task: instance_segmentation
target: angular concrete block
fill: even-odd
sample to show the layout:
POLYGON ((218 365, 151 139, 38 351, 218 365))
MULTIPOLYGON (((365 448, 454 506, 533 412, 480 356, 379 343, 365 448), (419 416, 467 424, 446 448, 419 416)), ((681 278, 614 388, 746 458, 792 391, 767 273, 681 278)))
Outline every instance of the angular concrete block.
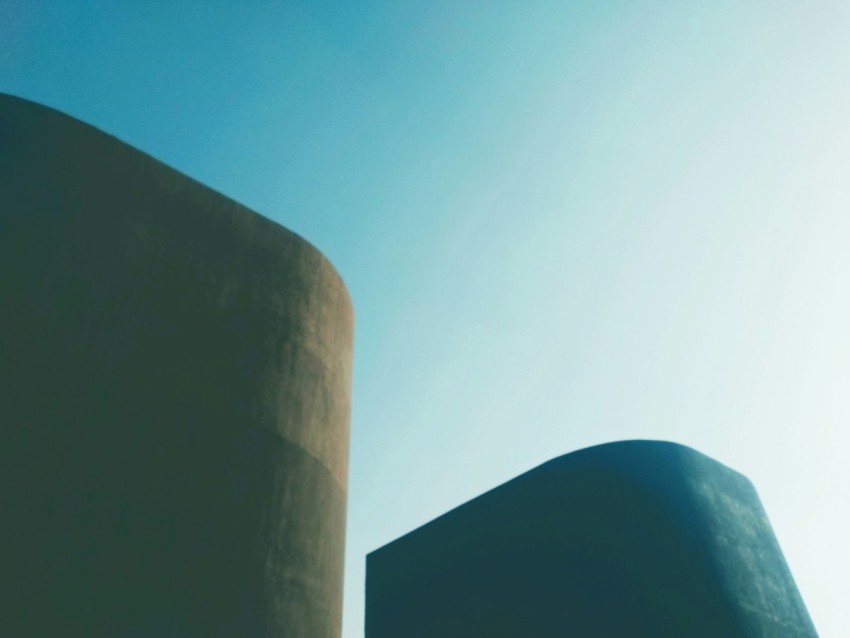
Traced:
POLYGON ((96 129, 50 109, 16 98, 0 95, 0 488, 2 493, 0 636, 198 637, 245 636, 337 637, 340 632, 346 494, 352 324, 351 306, 341 279, 323 256, 300 237, 96 129))
POLYGON ((627 637, 632 638, 805 638, 817 636, 753 486, 744 476, 687 447, 665 442, 629 441, 588 448, 553 460, 467 503, 370 554, 367 561, 366 638, 471 638, 627 637))

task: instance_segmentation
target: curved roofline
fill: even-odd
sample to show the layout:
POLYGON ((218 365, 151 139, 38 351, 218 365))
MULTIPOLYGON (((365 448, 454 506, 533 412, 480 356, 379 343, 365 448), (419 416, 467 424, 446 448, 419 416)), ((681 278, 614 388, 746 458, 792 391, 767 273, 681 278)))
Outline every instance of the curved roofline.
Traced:
POLYGON ((316 253, 336 277, 348 301, 348 305, 353 308, 351 295, 340 273, 327 257, 311 242, 299 234, 267 216, 249 207, 150 154, 126 142, 120 138, 81 119, 66 113, 56 108, 25 98, 0 91, 0 116, 11 107, 36 113, 49 118, 64 120, 73 126, 81 128, 102 137, 108 138, 111 142, 125 147, 168 170, 176 173, 200 187, 213 193, 217 196, 283 231, 302 243, 309 249, 316 253))
POLYGON ((604 455, 609 452, 661 450, 665 449, 680 458, 689 457, 715 466, 723 471, 752 486, 749 480, 746 476, 711 457, 687 445, 672 441, 651 439, 625 439, 606 442, 589 446, 560 455, 536 465, 531 468, 497 484, 487 490, 467 499, 443 513, 367 553, 371 555, 449 516, 473 502, 483 498, 507 485, 524 479, 543 470, 565 468, 575 463, 599 454, 604 455))

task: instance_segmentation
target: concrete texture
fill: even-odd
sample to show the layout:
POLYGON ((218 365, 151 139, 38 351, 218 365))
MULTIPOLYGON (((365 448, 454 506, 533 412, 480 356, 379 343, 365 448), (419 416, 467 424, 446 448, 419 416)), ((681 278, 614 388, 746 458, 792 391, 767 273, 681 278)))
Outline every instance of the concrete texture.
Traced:
POLYGON ((352 321, 350 302, 340 278, 321 254, 298 236, 113 138, 63 114, 18 98, 0 95, 0 485, 2 504, 0 556, 0 635, 20 637, 337 637, 340 633, 346 493, 352 321))
POLYGON ((579 638, 800 638, 817 636, 755 491, 748 479, 692 449, 666 442, 629 441, 588 448, 551 461, 471 501, 367 556, 366 638, 536 638, 569 636, 579 638))

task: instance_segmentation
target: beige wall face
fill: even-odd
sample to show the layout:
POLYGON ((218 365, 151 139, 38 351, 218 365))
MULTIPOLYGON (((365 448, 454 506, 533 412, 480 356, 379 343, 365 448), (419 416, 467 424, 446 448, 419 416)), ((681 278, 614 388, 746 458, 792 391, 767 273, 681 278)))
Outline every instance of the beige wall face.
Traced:
POLYGON ((352 309, 342 281, 324 257, 300 237, 109 136, 55 111, 15 98, 0 95, 0 377, 2 490, 9 523, 0 561, 11 594, 0 601, 0 634, 12 636, 340 636, 351 363, 352 309))

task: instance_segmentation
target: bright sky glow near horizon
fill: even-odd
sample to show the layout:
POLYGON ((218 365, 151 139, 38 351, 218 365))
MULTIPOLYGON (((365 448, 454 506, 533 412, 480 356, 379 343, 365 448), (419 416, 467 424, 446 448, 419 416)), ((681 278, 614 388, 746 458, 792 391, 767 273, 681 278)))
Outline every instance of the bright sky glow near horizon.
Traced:
POLYGON ((298 232, 324 251, 346 280, 355 305, 356 329, 344 623, 344 638, 362 638, 366 553, 550 458, 589 445, 626 438, 665 438, 691 446, 748 475, 758 490, 814 622, 824 638, 850 636, 850 610, 845 602, 850 566, 850 85, 850 3, 769 1, 523 2, 152 2, 0 0, 0 90, 41 102, 89 122, 298 232))

